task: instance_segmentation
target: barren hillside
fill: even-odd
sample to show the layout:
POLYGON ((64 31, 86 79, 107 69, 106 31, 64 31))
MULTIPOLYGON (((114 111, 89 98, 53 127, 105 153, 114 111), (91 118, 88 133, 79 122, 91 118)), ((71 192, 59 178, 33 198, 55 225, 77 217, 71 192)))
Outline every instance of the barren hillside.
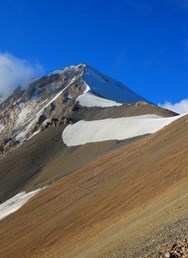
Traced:
MULTIPOLYGON (((188 204, 187 200, 188 146, 187 130, 188 124, 188 115, 177 120, 156 133, 111 152, 49 186, 34 197, 19 210, 0 221, 0 254, 2 258, 9 257, 142 257, 146 254, 154 251, 158 255, 155 249, 162 239, 166 242, 169 234, 173 238, 172 234, 179 220, 179 232, 186 226, 186 221, 188 204)), ((49 166, 43 167, 43 173, 47 173, 49 166)))

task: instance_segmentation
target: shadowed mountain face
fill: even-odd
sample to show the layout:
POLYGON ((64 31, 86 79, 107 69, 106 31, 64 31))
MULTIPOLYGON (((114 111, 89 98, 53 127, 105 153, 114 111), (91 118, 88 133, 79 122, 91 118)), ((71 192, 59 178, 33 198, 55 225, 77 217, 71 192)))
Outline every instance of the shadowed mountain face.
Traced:
MULTIPOLYGON (((187 168, 187 117, 178 115, 170 111, 158 107, 152 104, 120 83, 83 64, 55 71, 32 83, 24 90, 19 88, 6 100, 0 104, 0 194, 0 219, 0 234, 3 240, 0 244, 0 257, 141 257, 145 252, 142 247, 146 234, 155 235, 157 231, 156 226, 162 224, 160 220, 154 224, 153 219, 160 215, 165 218, 164 223, 171 225, 170 217, 165 215, 171 205, 172 201, 182 196, 183 201, 186 187, 185 181, 187 168), (19 210, 11 214, 18 200, 24 203, 24 194, 16 195, 22 191, 30 192, 44 187, 48 186, 29 201, 19 210), (135 244, 139 237, 143 237, 140 244, 135 244)), ((182 213, 173 209, 173 214, 179 218, 182 213)))

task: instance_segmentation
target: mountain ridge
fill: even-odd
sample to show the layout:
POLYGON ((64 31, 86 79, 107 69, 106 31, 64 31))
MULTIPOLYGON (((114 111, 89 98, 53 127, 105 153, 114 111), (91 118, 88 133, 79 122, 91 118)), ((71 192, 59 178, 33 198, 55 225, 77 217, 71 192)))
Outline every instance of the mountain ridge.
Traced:
POLYGON ((89 109, 96 108, 107 108, 133 104, 139 101, 146 102, 144 98, 138 95, 122 84, 109 77, 104 75, 91 67, 83 64, 80 64, 75 66, 71 66, 52 72, 29 84, 27 88, 23 89, 19 86, 4 102, 0 104, 0 149, 2 153, 11 147, 16 146, 26 140, 50 125, 54 125, 61 123, 65 124, 75 122, 70 119, 74 110, 84 108, 89 109))

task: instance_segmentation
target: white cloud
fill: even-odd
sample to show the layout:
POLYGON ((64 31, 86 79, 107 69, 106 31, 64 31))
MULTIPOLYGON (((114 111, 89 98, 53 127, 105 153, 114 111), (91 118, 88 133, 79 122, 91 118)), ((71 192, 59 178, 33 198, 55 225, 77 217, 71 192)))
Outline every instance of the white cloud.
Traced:
POLYGON ((183 99, 185 100, 181 100, 180 102, 173 104, 171 102, 167 101, 163 104, 159 104, 159 106, 162 106, 160 107, 165 108, 173 111, 180 114, 188 113, 188 99, 183 99))
POLYGON ((14 90, 19 85, 23 87, 26 83, 27 82, 37 77, 42 74, 43 70, 42 66, 38 64, 33 64, 26 60, 22 59, 20 59, 8 53, 0 53, 0 103, 8 97, 14 90))

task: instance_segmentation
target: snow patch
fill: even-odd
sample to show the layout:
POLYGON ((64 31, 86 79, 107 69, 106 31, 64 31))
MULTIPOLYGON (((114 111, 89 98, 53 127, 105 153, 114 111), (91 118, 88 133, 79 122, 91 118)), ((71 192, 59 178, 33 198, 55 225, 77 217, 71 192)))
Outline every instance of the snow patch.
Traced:
POLYGON ((86 121, 82 120, 72 125, 68 125, 64 130, 62 136, 64 143, 68 146, 76 146, 94 142, 99 142, 111 140, 123 140, 147 134, 155 133, 157 131, 181 117, 182 115, 166 118, 155 115, 142 115, 140 116, 128 117, 111 119, 107 119, 91 121, 86 121))
POLYGON ((33 110, 31 106, 26 106, 24 105, 26 104, 22 103, 18 105, 20 106, 18 107, 22 110, 21 111, 15 124, 15 128, 20 127, 18 126, 23 125, 27 122, 28 122, 28 117, 30 117, 29 115, 31 114, 33 110))
POLYGON ((32 197, 39 193, 43 188, 41 188, 34 191, 28 193, 24 192, 22 192, 18 194, 1 204, 0 205, 0 220, 4 218, 10 214, 14 213, 15 212, 19 209, 32 197))
POLYGON ((0 133, 5 127, 5 125, 1 124, 0 125, 0 133))
POLYGON ((86 107, 106 107, 119 106, 123 105, 121 103, 117 103, 117 102, 100 97, 93 94, 89 92, 87 93, 86 93, 78 97, 77 100, 81 106, 86 107))
POLYGON ((86 88, 83 94, 79 96, 76 100, 76 101, 80 103, 78 104, 84 107, 105 107, 120 106, 123 104, 119 103, 118 103, 114 101, 103 98, 93 94, 94 93, 90 92, 91 89, 88 84, 86 84, 86 88))

